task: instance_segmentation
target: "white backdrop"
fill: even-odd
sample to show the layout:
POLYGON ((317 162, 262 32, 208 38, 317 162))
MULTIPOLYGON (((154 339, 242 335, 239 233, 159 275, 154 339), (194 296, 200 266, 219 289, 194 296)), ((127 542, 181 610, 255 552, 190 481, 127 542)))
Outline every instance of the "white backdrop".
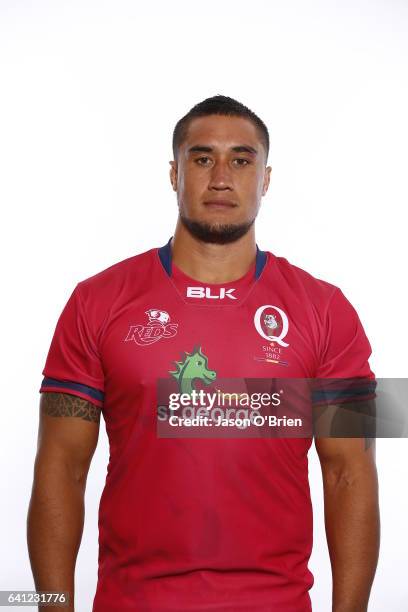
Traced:
MULTIPOLYGON (((177 208, 168 178, 172 130, 177 120, 196 102, 219 93, 237 98, 259 114, 270 128, 272 180, 257 222, 257 244, 341 288, 358 312, 374 351, 370 363, 377 377, 406 377, 407 248, 408 86, 408 4, 402 0, 274 1, 208 0, 204 3, 156 1, 150 5, 122 0, 38 1, 0 0, 0 166, 2 294, 2 330, 1 371, 3 379, 0 530, 1 552, 0 589, 34 589, 26 545, 26 521, 36 444, 41 373, 58 316, 76 283, 120 260, 166 242, 174 230, 177 208)), ((377 460, 380 483, 382 534, 380 559, 369 608, 370 612, 401 612, 407 609, 407 440, 377 440, 377 460)), ((77 612, 89 612, 96 587, 98 502, 105 478, 108 453, 104 424, 88 478, 85 528, 76 571, 77 612)), ((324 530, 320 466, 313 445, 309 454, 315 541, 310 567, 316 578, 311 594, 314 612, 330 610, 331 576, 324 530)))

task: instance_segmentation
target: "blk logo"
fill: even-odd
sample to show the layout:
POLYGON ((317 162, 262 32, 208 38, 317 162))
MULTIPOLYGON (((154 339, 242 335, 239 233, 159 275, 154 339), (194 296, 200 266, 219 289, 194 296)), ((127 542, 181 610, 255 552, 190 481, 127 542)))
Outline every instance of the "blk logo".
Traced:
POLYGON ((211 288, 207 287, 192 287, 188 286, 187 289, 187 297, 202 299, 204 298, 209 299, 223 299, 227 298, 235 300, 238 298, 232 294, 235 290, 234 288, 228 289, 220 288, 218 293, 216 292, 212 293, 211 288))

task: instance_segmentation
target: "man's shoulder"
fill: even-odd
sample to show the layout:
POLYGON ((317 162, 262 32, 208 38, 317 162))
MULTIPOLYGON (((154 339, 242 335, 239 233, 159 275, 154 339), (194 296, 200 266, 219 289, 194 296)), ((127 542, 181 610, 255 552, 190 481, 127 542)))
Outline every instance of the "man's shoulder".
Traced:
POLYGON ((79 281, 77 285, 81 294, 85 296, 92 295, 96 297, 104 295, 111 296, 128 287, 136 288, 137 286, 142 285, 149 276, 155 263, 155 259, 157 255, 157 248, 154 247, 145 251, 136 254, 114 263, 94 274, 79 281))
POLYGON ((336 291, 340 291, 339 287, 331 282, 320 277, 291 262, 285 257, 271 253, 272 263, 271 270, 275 283, 277 275, 279 281, 290 290, 300 295, 304 293, 310 298, 322 299, 326 300, 330 298, 336 291))

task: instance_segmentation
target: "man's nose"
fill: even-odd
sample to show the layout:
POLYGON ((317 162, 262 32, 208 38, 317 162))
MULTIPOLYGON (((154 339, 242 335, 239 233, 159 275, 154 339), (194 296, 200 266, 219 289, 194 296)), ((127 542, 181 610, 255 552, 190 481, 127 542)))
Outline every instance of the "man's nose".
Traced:
POLYGON ((216 162, 211 170, 209 189, 219 190, 232 189, 232 179, 230 169, 227 164, 216 162))

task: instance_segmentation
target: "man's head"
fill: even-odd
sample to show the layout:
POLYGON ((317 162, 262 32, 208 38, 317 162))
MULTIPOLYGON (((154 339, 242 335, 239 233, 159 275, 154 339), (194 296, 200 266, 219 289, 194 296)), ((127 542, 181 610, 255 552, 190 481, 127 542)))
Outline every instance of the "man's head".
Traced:
POLYGON ((173 188, 177 193, 180 219, 189 232, 202 241, 222 244, 235 241, 248 232, 256 218, 262 198, 269 186, 271 168, 266 166, 269 150, 269 135, 265 124, 248 108, 232 98, 219 95, 200 102, 178 121, 173 132, 173 146, 174 160, 170 162, 171 167, 170 176, 173 188))

